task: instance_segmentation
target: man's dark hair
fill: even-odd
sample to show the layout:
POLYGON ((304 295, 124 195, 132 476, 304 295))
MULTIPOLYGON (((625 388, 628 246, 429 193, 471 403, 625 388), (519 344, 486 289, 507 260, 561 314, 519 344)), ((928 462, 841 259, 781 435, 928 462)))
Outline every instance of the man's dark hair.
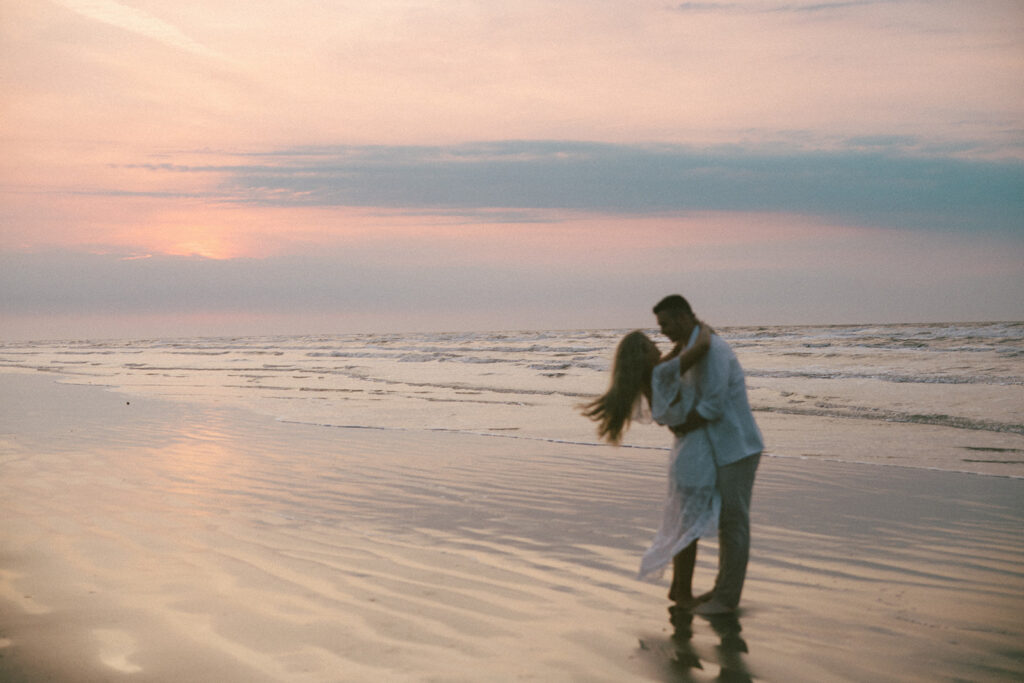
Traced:
POLYGON ((692 308, 685 298, 678 294, 674 294, 665 297, 653 307, 653 312, 656 315, 662 311, 670 311, 687 315, 693 315, 692 308))

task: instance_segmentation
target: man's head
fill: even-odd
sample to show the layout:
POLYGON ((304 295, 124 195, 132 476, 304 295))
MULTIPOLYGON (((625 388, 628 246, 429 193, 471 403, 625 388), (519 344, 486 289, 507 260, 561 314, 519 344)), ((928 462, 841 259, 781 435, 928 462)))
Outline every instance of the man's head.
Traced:
POLYGON ((696 323, 696 319, 692 310, 686 299, 679 295, 670 295, 661 300, 653 309, 662 333, 674 342, 687 341, 696 323))

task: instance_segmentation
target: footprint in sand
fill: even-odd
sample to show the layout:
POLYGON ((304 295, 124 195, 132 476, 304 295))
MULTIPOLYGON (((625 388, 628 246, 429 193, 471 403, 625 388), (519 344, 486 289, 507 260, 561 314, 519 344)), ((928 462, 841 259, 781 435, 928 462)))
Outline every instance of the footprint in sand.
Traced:
POLYGON ((130 674, 140 672, 142 668, 130 662, 129 658, 135 651, 135 639, 126 632, 112 629, 94 629, 93 634, 100 642, 100 659, 103 664, 117 671, 130 674))

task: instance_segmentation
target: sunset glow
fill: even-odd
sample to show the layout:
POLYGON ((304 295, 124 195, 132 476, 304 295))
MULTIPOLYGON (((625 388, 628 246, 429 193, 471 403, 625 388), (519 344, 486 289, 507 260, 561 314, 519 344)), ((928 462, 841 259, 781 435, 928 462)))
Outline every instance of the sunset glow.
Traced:
POLYGON ((0 51, 5 71, 3 157, 0 161, 0 309, 5 337, 76 336, 161 328, 193 334, 429 329, 649 325, 648 306, 662 294, 682 290, 722 323, 1022 319, 1024 284, 1024 10, 1013 0, 853 2, 614 2, 430 3, 412 0, 296 6, 285 2, 90 0, 5 2, 0 51), (162 295, 121 301, 106 294, 104 282, 160 281, 162 295))

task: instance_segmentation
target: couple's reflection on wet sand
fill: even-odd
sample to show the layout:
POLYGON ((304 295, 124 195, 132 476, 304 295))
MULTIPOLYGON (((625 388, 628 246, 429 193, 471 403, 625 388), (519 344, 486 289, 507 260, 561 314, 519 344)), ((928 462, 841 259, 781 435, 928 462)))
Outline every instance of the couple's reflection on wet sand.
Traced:
MULTIPOLYGON (((718 681, 736 683, 753 681, 743 656, 748 652, 748 647, 741 634, 742 628, 737 614, 728 614, 705 617, 701 617, 701 621, 707 621, 720 640, 717 650, 718 681)), ((670 663, 670 669, 673 676, 670 680, 677 681, 685 681, 692 680, 691 674, 695 670, 704 670, 704 664, 693 646, 694 628, 694 615, 691 611, 669 607, 670 620, 673 630, 671 640, 674 650, 674 658, 670 663)))

